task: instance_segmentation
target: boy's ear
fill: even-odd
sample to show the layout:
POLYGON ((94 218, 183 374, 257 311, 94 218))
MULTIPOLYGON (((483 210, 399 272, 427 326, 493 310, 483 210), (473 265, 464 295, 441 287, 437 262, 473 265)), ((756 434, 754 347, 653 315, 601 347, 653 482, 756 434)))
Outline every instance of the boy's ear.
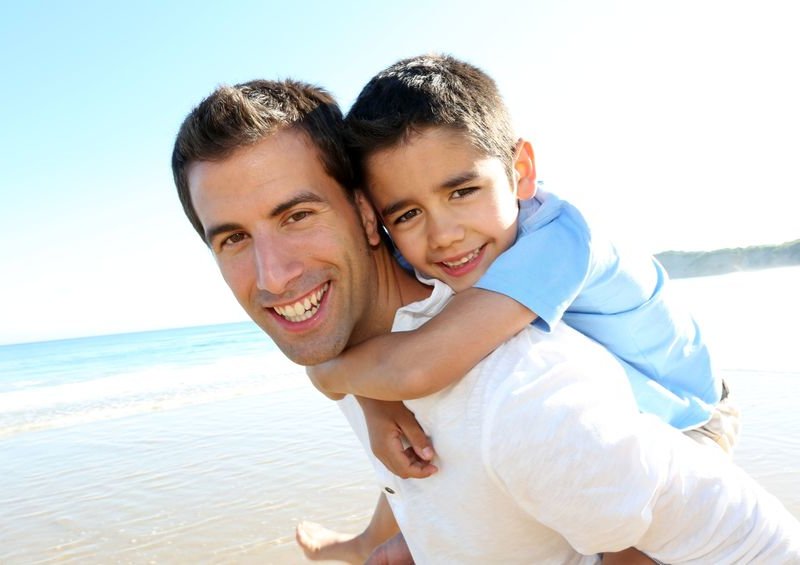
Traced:
POLYGON ((356 190, 354 196, 356 205, 368 243, 373 246, 379 246, 381 239, 379 231, 381 227, 377 219, 377 215, 371 203, 362 190, 356 190))
POLYGON ((532 146, 530 142, 524 139, 521 139, 517 142, 513 166, 516 185, 515 187, 517 198, 521 200, 526 200, 534 197, 536 192, 537 185, 536 180, 536 172, 534 154, 532 146))

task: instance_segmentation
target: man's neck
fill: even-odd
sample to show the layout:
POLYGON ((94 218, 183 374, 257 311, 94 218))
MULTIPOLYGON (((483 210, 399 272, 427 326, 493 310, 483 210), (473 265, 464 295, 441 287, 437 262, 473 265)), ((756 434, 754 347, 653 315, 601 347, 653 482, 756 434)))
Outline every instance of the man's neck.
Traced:
POLYGON ((393 317, 398 309, 409 304, 426 299, 432 294, 432 287, 422 283, 411 273, 399 265, 397 261, 392 258, 389 261, 389 267, 391 270, 391 276, 397 292, 399 301, 393 311, 393 317))
POLYGON ((390 332, 393 324, 396 311, 405 305, 428 298, 432 291, 431 287, 418 281, 415 276, 404 269, 396 262, 388 250, 382 244, 379 249, 373 251, 373 257, 375 264, 374 300, 372 310, 367 316, 368 320, 359 330, 352 335, 348 345, 352 346, 373 337, 390 332))

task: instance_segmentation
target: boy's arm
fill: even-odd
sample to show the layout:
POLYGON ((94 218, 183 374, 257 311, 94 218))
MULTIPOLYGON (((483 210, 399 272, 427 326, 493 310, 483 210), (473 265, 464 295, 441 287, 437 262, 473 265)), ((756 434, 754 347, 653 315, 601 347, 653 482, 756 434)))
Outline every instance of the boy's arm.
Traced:
POLYGON ((501 344, 524 328, 536 318, 535 314, 511 298, 486 290, 471 288, 455 295, 443 311, 417 330, 393 333, 375 337, 347 350, 333 360, 306 369, 316 387, 333 399, 349 394, 382 400, 403 400, 423 397, 438 391, 460 379, 482 359, 501 344))

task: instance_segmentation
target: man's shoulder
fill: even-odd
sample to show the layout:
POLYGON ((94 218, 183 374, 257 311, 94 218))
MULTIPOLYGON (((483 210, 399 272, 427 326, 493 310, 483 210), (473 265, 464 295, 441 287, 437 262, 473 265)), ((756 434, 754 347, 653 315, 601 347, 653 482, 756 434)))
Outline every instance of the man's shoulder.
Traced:
POLYGON ((485 359, 490 362, 486 369, 495 372, 513 371, 519 375, 522 381, 527 381, 557 369, 562 379, 586 383, 598 381, 614 386, 615 382, 622 386, 626 384, 624 368, 610 353, 596 342, 565 324, 558 324, 547 333, 534 326, 528 326, 504 343, 485 359), (506 360, 503 367, 498 365, 502 360, 506 360))
POLYGON ((409 331, 419 327, 439 313, 447 304, 455 293, 447 284, 435 279, 429 279, 417 274, 418 280, 433 287, 430 295, 424 299, 404 305, 396 311, 392 331, 409 331))

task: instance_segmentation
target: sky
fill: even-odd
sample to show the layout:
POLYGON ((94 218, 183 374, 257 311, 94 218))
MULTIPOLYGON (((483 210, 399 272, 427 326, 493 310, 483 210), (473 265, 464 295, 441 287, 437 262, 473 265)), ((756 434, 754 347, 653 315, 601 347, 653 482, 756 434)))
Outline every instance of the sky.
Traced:
POLYGON ((259 78, 295 78, 327 87, 346 110, 368 78, 396 60, 427 52, 445 52, 478 65, 495 78, 514 116, 517 133, 533 142, 539 177, 548 189, 571 200, 615 238, 654 253, 669 249, 691 250, 778 243, 800 238, 797 207, 800 189, 800 88, 796 79, 800 49, 800 4, 792 0, 670 0, 538 0, 481 2, 473 7, 464 1, 348 2, 195 1, 71 2, 28 0, 0 5, 0 281, 0 344, 229 322, 247 319, 220 277, 213 258, 184 217, 175 194, 169 162, 174 137, 184 116, 217 86, 259 78))

